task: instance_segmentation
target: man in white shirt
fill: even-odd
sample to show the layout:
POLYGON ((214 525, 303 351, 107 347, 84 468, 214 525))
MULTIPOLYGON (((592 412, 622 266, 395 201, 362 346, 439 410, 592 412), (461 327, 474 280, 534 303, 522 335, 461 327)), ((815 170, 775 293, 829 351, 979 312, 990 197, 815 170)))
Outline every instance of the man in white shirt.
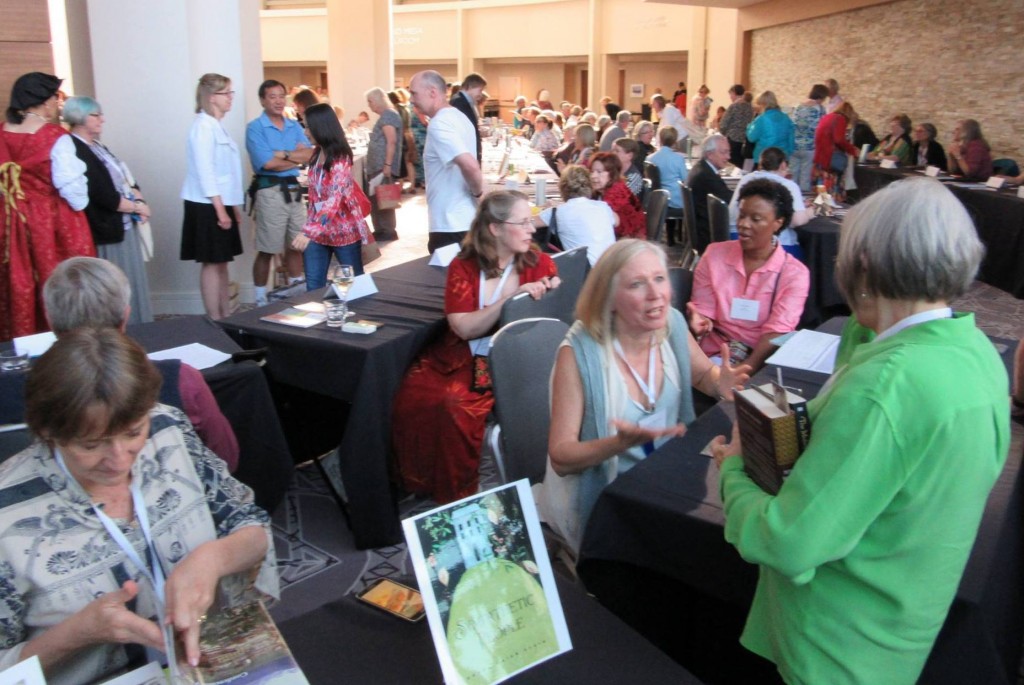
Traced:
POLYGON ((437 71, 427 70, 418 73, 411 79, 409 90, 413 104, 430 118, 423 155, 429 223, 428 249, 431 254, 438 248, 454 243, 460 243, 466 234, 475 215, 477 202, 483 193, 483 180, 480 165, 476 157, 476 132, 467 117, 450 105, 446 99, 446 83, 437 71))
POLYGON ((701 144, 706 133, 694 125, 683 115, 675 105, 667 103, 663 95, 657 94, 652 97, 650 102, 652 108, 657 115, 660 126, 671 126, 677 130, 679 145, 688 137, 692 138, 694 145, 701 144))

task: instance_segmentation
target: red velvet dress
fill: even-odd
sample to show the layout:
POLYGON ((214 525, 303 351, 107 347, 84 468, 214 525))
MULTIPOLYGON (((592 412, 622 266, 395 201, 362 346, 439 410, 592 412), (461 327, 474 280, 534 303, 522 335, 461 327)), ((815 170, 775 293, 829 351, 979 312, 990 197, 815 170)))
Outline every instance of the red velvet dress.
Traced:
MULTIPOLYGON (((491 391, 477 392, 472 389, 473 365, 469 344, 448 328, 440 340, 428 347, 409 369, 397 394, 393 409, 393 445, 399 482, 406 491, 430 495, 439 503, 446 503, 474 494, 478 488, 478 470, 486 419, 493 405, 493 395, 491 391)), ((445 299, 445 314, 471 312, 479 310, 479 267, 475 260, 456 259, 449 265, 445 299)), ((538 253, 538 264, 520 273, 520 283, 532 282, 557 274, 557 268, 548 255, 538 253)))
POLYGON ((619 218, 619 223, 615 230, 616 239, 627 238, 646 239, 646 221, 642 206, 637 198, 621 178, 603 192, 601 199, 609 205, 619 218))
POLYGON ((46 124, 33 134, 13 133, 0 130, 0 192, 3 200, 2 231, 0 238, 0 341, 47 330, 41 295, 43 285, 58 263, 73 256, 95 256, 96 252, 84 212, 73 210, 59 194, 52 182, 50 153, 58 138, 68 134, 58 125, 46 124))

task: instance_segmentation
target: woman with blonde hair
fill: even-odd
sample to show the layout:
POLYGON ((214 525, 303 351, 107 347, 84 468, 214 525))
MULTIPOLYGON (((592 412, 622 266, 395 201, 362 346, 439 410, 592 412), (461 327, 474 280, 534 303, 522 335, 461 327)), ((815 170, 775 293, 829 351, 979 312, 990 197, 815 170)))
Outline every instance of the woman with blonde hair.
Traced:
POLYGON ((243 251, 240 236, 241 209, 244 204, 241 159, 238 146, 223 126, 222 119, 231 109, 235 92, 228 77, 214 73, 206 73, 199 79, 196 90, 196 115, 189 133, 187 152, 187 174, 181 193, 184 204, 180 259, 201 262, 200 289, 206 314, 215 320, 226 317, 230 312, 228 263, 243 251))
POLYGON ((747 366, 732 367, 727 359, 720 368, 710 361, 690 334, 682 314, 671 306, 671 291, 664 249, 648 241, 625 239, 610 247, 591 271, 577 302, 577 319, 558 352, 553 373, 548 467, 538 503, 544 520, 577 551, 593 505, 602 489, 669 439, 685 432, 685 426, 694 420, 691 386, 713 396, 731 399, 733 389, 747 380, 747 366))
POLYGON ((589 263, 593 266, 607 248, 615 243, 615 227, 620 219, 607 203, 593 198, 593 189, 590 170, 581 165, 570 165, 562 172, 558 186, 564 204, 557 207, 546 208, 533 220, 536 227, 549 227, 549 236, 556 237, 564 251, 586 246, 589 263))
MULTIPOLYGON (((573 151, 570 157, 568 164, 573 164, 586 165, 589 161, 591 156, 597 152, 597 133, 594 127, 588 124, 580 124, 575 129, 575 135, 573 145, 573 151)), ((559 174, 564 170, 567 164, 560 159, 555 159, 559 174)))

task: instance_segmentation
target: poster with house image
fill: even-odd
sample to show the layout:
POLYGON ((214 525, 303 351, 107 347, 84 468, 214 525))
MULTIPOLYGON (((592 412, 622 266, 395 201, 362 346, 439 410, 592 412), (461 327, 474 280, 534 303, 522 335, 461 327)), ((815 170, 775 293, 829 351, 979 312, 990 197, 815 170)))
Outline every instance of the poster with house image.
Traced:
POLYGON ((424 602, 434 643, 446 684, 493 685, 572 648, 528 481, 523 480, 466 498, 403 521, 406 540, 424 602))

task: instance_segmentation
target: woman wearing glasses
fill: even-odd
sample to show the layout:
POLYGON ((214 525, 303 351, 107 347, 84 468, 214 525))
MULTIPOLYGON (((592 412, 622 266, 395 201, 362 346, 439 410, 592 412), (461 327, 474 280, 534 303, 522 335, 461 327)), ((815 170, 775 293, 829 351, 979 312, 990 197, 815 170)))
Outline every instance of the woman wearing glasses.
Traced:
POLYGON ((187 173, 181 195, 184 202, 184 214, 180 258, 201 263, 200 289, 206 314, 215 320, 229 315, 228 271, 227 264, 242 252, 239 227, 244 199, 240 156, 238 146, 223 126, 222 119, 231 109, 234 95, 229 77, 208 72, 199 79, 196 92, 196 115, 189 133, 187 152, 187 173))
POLYGON ((462 246, 462 253, 449 265, 445 297, 448 331, 412 364, 397 395, 393 413, 393 442, 399 482, 406 491, 432 496, 438 503, 447 503, 477 492, 479 459, 486 418, 493 404, 487 360, 491 335, 496 331, 503 303, 518 293, 527 293, 537 300, 560 283, 553 260, 535 248, 532 239, 535 230, 527 197, 518 191, 495 191, 483 199, 462 246))

